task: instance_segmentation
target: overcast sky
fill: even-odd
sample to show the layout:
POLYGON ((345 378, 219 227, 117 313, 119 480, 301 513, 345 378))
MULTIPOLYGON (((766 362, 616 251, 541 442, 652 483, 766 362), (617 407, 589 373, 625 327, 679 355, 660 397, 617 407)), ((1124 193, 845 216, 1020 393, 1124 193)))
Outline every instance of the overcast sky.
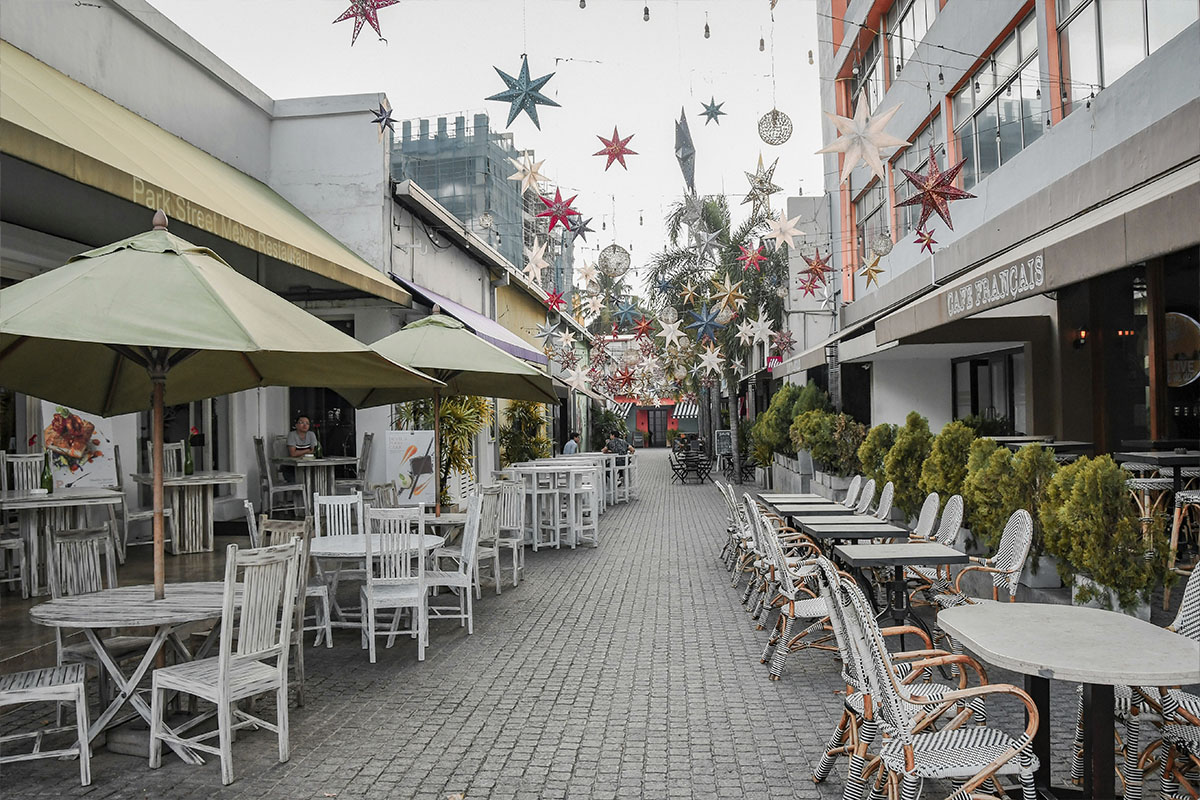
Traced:
POLYGON ((494 129, 504 130, 508 105, 483 99, 506 88, 492 66, 516 76, 526 52, 533 78, 555 72, 543 91, 563 107, 539 107, 540 132, 523 113, 511 126, 517 148, 535 148, 545 174, 567 194, 579 194, 574 206, 594 220, 588 246, 579 242, 577 256, 592 261, 598 249, 614 241, 632 249, 635 269, 664 244, 663 216, 685 188, 674 154, 674 120, 685 110, 696 148, 696 188, 702 194, 727 193, 738 219, 750 206, 739 206, 761 151, 767 165, 779 158, 774 181, 785 190, 773 198, 773 209, 782 208, 785 196, 821 192, 820 113, 817 67, 808 63, 808 52, 817 50, 815 0, 779 0, 773 16, 767 0, 589 0, 582 10, 577 0, 408 0, 378 11, 384 42, 366 25, 351 48, 352 21, 331 24, 349 5, 351 0, 149 0, 155 7, 271 97, 280 98, 386 91, 398 120, 488 111, 494 129), (790 141, 779 147, 766 146, 757 135, 757 120, 772 108, 773 102, 796 126, 790 141), (597 133, 609 138, 615 124, 638 156, 627 156, 628 172, 615 162, 606 174, 597 133), (711 97, 724 104, 719 126, 698 116, 711 97), (702 36, 707 18, 712 37, 702 36), (651 21, 641 18, 647 4, 651 21))

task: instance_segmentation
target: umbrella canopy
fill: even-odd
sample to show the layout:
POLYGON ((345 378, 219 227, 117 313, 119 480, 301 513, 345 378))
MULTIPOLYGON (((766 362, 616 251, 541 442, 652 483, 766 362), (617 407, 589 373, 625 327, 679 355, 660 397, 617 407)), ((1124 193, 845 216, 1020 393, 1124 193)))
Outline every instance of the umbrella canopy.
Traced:
MULTIPOLYGON (((434 314, 407 325, 401 330, 374 343, 371 347, 389 360, 413 368, 444 382, 445 387, 437 387, 441 396, 478 396, 525 400, 555 404, 559 402, 550 377, 538 369, 512 356, 472 333, 456 320, 442 314, 434 314)), ((341 387, 334 389, 359 409, 429 397, 433 392, 428 387, 394 388, 381 385, 367 390, 341 387)))
POLYGON ((76 256, 63 266, 0 291, 0 371, 8 388, 105 416, 152 408, 155 597, 164 595, 162 450, 164 402, 177 404, 266 385, 391 387, 395 389, 423 387, 427 393, 442 384, 410 368, 398 365, 236 272, 215 253, 167 233, 165 213, 158 211, 152 231, 76 256))

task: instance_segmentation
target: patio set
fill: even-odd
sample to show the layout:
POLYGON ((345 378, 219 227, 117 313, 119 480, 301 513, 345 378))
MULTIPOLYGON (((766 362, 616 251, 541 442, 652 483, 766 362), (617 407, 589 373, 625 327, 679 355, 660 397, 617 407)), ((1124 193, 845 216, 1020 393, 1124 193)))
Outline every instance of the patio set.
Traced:
POLYGON ((830 721, 831 735, 812 771, 815 782, 825 781, 844 757, 843 798, 917 798, 925 780, 940 781, 949 797, 1003 796, 1002 778, 1013 779, 1025 800, 1069 795, 1051 783, 1050 767, 1050 680, 1082 683, 1074 716, 1074 750, 1070 777, 1088 798, 1114 798, 1118 779, 1127 798, 1137 798, 1156 772, 1162 797, 1196 797, 1200 767, 1200 698, 1177 687, 1200 683, 1200 577, 1189 577, 1176 620, 1165 629, 1120 613, 1079 606, 1014 601, 1032 539, 1032 518, 1022 508, 1012 513, 995 552, 990 557, 970 557, 952 547, 963 520, 963 498, 928 495, 912 528, 891 523, 892 483, 876 492, 875 481, 855 477, 840 502, 814 494, 743 494, 740 499, 732 485, 719 484, 728 508, 728 537, 720 555, 747 610, 768 635, 760 659, 772 680, 781 680, 788 656, 803 651, 833 651, 847 687, 839 719, 830 721), (1004 729, 988 719, 988 704, 1004 697, 1025 712, 1025 726, 1004 729), (1024 687, 988 683, 986 663, 1024 675, 1024 687), (992 585, 991 598, 977 598, 967 591, 971 574, 982 574, 992 585), (912 610, 919 603, 936 612, 932 626, 912 610))

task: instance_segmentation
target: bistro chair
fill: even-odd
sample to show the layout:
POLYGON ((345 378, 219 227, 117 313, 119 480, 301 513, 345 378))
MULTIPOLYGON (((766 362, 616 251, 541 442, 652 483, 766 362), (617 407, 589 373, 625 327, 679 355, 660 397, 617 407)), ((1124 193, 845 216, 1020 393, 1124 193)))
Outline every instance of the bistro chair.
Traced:
POLYGON ((874 479, 868 479, 863 485, 854 511, 859 514, 867 514, 874 499, 876 483, 874 479))
POLYGON ((892 510, 894 494, 894 482, 888 481, 881 490, 879 500, 873 515, 880 520, 887 521, 890 516, 892 510))
POLYGON ((34 743, 32 752, 0 756, 0 764, 36 759, 78 757, 81 786, 87 786, 91 784, 89 724, 86 683, 86 669, 83 664, 73 663, 54 667, 0 675, 0 707, 39 702, 74 703, 76 717, 75 726, 63 726, 60 721, 58 726, 25 733, 12 734, 0 737, 0 747, 21 739, 33 738, 34 743), (41 750, 45 735, 74 730, 77 739, 73 746, 54 750, 41 750))
POLYGON ((263 546, 270 547, 287 544, 294 539, 299 543, 294 625, 291 640, 293 666, 298 706, 303 706, 305 701, 305 673, 303 632, 310 629, 319 631, 313 646, 318 646, 322 635, 326 638, 327 647, 332 647, 330 615, 329 586, 324 580, 311 574, 309 549, 313 533, 311 518, 300 520, 272 520, 263 515, 258 526, 263 546), (306 604, 309 597, 317 598, 318 607, 314 617, 315 625, 306 628, 306 604))
POLYGON ((149 767, 156 769, 160 766, 163 741, 220 756, 222 784, 233 783, 232 741, 235 730, 251 727, 266 728, 277 735, 279 762, 289 760, 288 697, 288 667, 300 544, 294 541, 284 545, 239 551, 237 544, 230 544, 227 549, 219 656, 159 668, 153 672, 149 767), (216 708, 173 729, 163 721, 164 702, 167 691, 189 694, 214 704, 216 708), (276 693, 276 716, 274 724, 239 709, 239 701, 269 692, 276 693), (216 715, 218 729, 189 737, 184 734, 216 715), (240 614, 234 600, 240 584, 242 599, 240 614), (207 743, 212 737, 218 737, 217 747, 207 743))
MULTIPOLYGON (((1174 511, 1168 557, 1168 569, 1177 574, 1189 575, 1194 571, 1194 567, 1185 569, 1177 567, 1177 561, 1181 528, 1185 519, 1190 520, 1190 527, 1194 536, 1200 526, 1196 524, 1200 519, 1200 490, 1188 489, 1179 492, 1174 499, 1174 511)), ((1171 591, 1171 586, 1164 586, 1163 609, 1166 610, 1169 606, 1171 591)))
POLYGON ((374 434, 369 432, 364 434, 362 443, 354 470, 355 476, 352 478, 335 480, 334 485, 335 493, 358 491, 365 493, 368 489, 366 482, 374 434))
POLYGON ((863 479, 861 475, 855 475, 851 480, 844 497, 840 502, 848 508, 854 508, 860 491, 862 489, 863 479))
MULTIPOLYGON (((915 597, 918 592, 928 595, 953 591, 949 565, 934 568, 917 565, 905 567, 905 574, 910 586, 910 596, 915 597)), ((954 547, 961 527, 964 513, 964 504, 962 496, 956 494, 947 499, 936 533, 931 540, 946 547, 954 547)))
POLYGON ((256 457, 258 465, 262 505, 267 515, 272 515, 279 511, 289 511, 293 513, 308 514, 308 500, 305 487, 302 483, 284 483, 275 466, 268 457, 265 442, 262 437, 253 437, 256 457), (276 504, 276 497, 291 498, 291 504, 276 504))
POLYGON ((924 501, 918 516, 916 524, 909 536, 910 541, 928 541, 933 532, 937 517, 940 504, 940 499, 937 492, 930 492, 924 501))
MULTIPOLYGON (((152 508, 140 510, 131 510, 126 502, 121 502, 116 513, 120 515, 120 548, 117 553, 123 561, 130 546, 153 545, 153 539, 131 541, 129 527, 133 522, 149 521, 152 527, 154 513, 152 508)), ((178 541, 177 527, 173 508, 166 502, 163 509, 164 521, 164 534, 173 543, 178 541)), ((114 464, 116 475, 116 490, 125 494, 124 478, 125 474, 122 467, 120 445, 113 445, 114 464)))
POLYGON ((428 605, 428 616, 434 618, 460 619, 460 627, 465 624, 469 635, 473 633, 473 599, 471 590, 474 581, 478 541, 482 535, 494 534, 499 490, 495 487, 486 487, 482 493, 470 496, 467 501, 467 519, 460 546, 453 548, 438 548, 432 552, 431 557, 434 566, 427 574, 428 587, 434 591, 443 587, 451 589, 458 595, 458 604, 428 605), (443 567, 443 561, 451 562, 448 568, 443 567))
POLYGON ((1007 588, 1009 602, 1015 602, 1018 585, 1032 541, 1033 529, 1031 515, 1026 509, 1017 509, 1010 517, 1003 531, 996 553, 989 558, 970 556, 970 564, 959 571, 949 592, 934 596, 934 600, 942 609, 986 601, 967 596, 962 590, 962 579, 969 573, 980 572, 990 575, 993 583, 991 601, 998 601, 1000 588, 1007 588))
POLYGON ((362 649, 368 649, 370 662, 376 663, 376 637, 384 635, 388 636, 387 648, 392 647, 398 633, 410 633, 417 641, 418 661, 424 661, 428 639, 429 610, 424 541, 424 505, 396 508, 370 508, 367 518, 371 533, 378 534, 378 552, 374 551, 373 536, 366 536, 366 579, 360 590, 362 613, 362 649), (376 631, 377 611, 389 609, 394 613, 391 627, 384 631, 376 631), (400 614, 403 609, 410 610, 412 623, 409 629, 401 630, 399 626, 400 614))

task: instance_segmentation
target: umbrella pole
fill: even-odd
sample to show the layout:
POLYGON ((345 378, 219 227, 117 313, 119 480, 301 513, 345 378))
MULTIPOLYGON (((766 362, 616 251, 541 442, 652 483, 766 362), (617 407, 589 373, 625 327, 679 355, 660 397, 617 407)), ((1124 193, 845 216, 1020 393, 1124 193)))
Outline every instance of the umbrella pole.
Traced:
POLYGON ((152 441, 153 507, 153 556, 154 594, 156 600, 162 600, 165 595, 164 533, 163 439, 164 435, 164 414, 163 403, 165 383, 165 374, 152 374, 153 398, 152 441))
POLYGON ((435 440, 434 444, 435 456, 435 516, 440 517, 441 513, 440 497, 442 476, 441 477, 440 444, 440 393, 435 390, 434 395, 434 426, 435 440))

